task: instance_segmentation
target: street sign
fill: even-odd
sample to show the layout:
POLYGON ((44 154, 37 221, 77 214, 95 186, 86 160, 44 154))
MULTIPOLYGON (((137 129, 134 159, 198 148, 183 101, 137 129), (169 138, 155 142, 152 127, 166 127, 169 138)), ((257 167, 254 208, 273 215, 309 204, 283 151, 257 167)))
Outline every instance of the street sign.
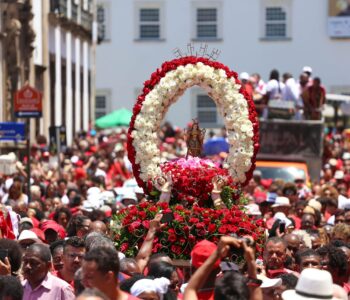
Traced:
POLYGON ((4 122, 0 123, 0 141, 21 141, 25 140, 25 124, 23 123, 9 122, 4 122))
POLYGON ((28 85, 26 85, 15 93, 14 102, 14 106, 15 116, 19 118, 38 118, 42 116, 42 95, 40 91, 28 85))

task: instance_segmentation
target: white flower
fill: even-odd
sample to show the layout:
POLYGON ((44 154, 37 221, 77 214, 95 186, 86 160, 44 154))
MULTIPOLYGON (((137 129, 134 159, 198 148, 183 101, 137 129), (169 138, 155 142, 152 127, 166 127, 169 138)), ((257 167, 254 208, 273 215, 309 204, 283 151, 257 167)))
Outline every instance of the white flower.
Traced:
POLYGON ((227 78, 226 72, 221 69, 216 69, 199 62, 194 65, 192 63, 185 66, 180 66, 176 69, 167 73, 146 97, 140 112, 135 121, 135 130, 132 131, 133 145, 136 151, 135 161, 140 164, 141 171, 140 178, 145 181, 161 175, 160 162, 164 161, 157 144, 158 140, 157 135, 161 123, 170 105, 176 102, 179 97, 184 93, 187 88, 197 84, 206 90, 208 94, 218 106, 220 114, 224 117, 224 121, 226 128, 229 132, 228 139, 230 146, 230 150, 227 158, 224 167, 228 169, 235 182, 244 182, 246 178, 245 173, 251 168, 251 158, 253 154, 253 126, 249 118, 248 105, 246 100, 239 92, 241 85, 237 84, 234 78, 227 78))

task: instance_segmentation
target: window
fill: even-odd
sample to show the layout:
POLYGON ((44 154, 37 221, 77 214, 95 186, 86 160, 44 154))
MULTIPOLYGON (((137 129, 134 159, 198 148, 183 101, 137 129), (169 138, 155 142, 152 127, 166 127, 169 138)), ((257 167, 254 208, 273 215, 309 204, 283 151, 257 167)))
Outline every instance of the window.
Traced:
POLYGON ((192 33, 191 33, 193 41, 217 41, 222 39, 223 25, 223 1, 219 0, 202 0, 198 1, 194 0, 192 2, 192 11, 191 16, 193 21, 192 24, 192 33))
POLYGON ((110 99, 111 99, 110 95, 110 91, 106 90, 98 91, 95 99, 95 117, 96 119, 105 115, 110 112, 110 99))
POLYGON ((283 38, 287 37, 287 18, 286 13, 282 7, 267 7, 265 11, 265 36, 268 38, 283 38))
POLYGON ((198 8, 197 11, 197 33, 196 35, 198 39, 207 38, 217 38, 218 36, 217 21, 217 9, 215 8, 198 8))
POLYGON ((160 9, 158 8, 141 8, 139 11, 139 38, 142 39, 159 39, 161 38, 160 17, 160 9))
POLYGON ((98 33, 98 40, 101 41, 110 41, 111 36, 110 35, 110 21, 109 14, 110 10, 109 3, 105 2, 107 3, 99 3, 97 6, 97 13, 98 33))
POLYGON ((217 124, 217 112, 216 105, 212 99, 207 95, 197 95, 196 103, 197 115, 198 121, 203 124, 217 124))

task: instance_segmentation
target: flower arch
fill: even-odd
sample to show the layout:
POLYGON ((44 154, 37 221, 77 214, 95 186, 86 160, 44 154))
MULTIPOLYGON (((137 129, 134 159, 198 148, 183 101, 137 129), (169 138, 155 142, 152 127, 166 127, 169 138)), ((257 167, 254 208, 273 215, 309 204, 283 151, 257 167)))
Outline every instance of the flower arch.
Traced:
POLYGON ((170 105, 174 104, 187 89, 195 85, 202 87, 215 102, 222 117, 228 134, 228 141, 230 145, 229 153, 224 166, 228 171, 235 184, 239 186, 245 185, 251 177, 255 166, 255 160, 259 145, 258 120, 253 101, 242 87, 236 72, 231 71, 228 67, 220 63, 201 57, 188 56, 163 63, 161 67, 154 72, 149 80, 144 83, 144 88, 133 109, 133 114, 128 133, 128 156, 132 164, 134 175, 139 185, 149 192, 152 180, 162 175, 160 153, 157 144, 157 135, 162 121, 170 105))

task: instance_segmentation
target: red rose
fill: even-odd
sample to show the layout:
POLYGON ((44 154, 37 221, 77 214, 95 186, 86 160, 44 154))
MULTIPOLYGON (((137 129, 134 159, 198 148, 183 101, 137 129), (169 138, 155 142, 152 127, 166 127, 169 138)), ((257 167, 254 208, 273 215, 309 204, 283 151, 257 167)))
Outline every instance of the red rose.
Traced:
POLYGON ((175 242, 176 242, 177 238, 176 235, 171 234, 171 235, 168 236, 168 241, 172 243, 175 242))
POLYGON ((132 222, 129 226, 129 231, 132 233, 133 232, 140 227, 141 223, 140 221, 136 221, 132 222))
POLYGON ((175 234, 175 230, 173 228, 169 228, 168 231, 169 234, 175 234))
POLYGON ((223 225, 225 226, 222 226, 218 228, 218 232, 221 234, 227 234, 228 230, 227 226, 223 225))
POLYGON ((214 233, 216 230, 216 225, 214 224, 209 224, 208 228, 208 232, 210 233, 214 233))
POLYGON ((123 243, 120 247, 120 251, 123 253, 127 251, 129 247, 128 243, 123 243))
POLYGON ((141 220, 146 219, 147 215, 146 212, 142 211, 141 210, 138 214, 138 216, 141 220))
POLYGON ((146 229, 150 229, 149 228, 150 221, 148 220, 144 220, 143 222, 142 220, 142 224, 146 229))
POLYGON ((150 212, 157 212, 158 210, 159 209, 155 206, 151 206, 149 209, 150 212))
POLYGON ((190 223, 195 224, 199 222, 199 219, 197 218, 190 218, 189 221, 190 223))

